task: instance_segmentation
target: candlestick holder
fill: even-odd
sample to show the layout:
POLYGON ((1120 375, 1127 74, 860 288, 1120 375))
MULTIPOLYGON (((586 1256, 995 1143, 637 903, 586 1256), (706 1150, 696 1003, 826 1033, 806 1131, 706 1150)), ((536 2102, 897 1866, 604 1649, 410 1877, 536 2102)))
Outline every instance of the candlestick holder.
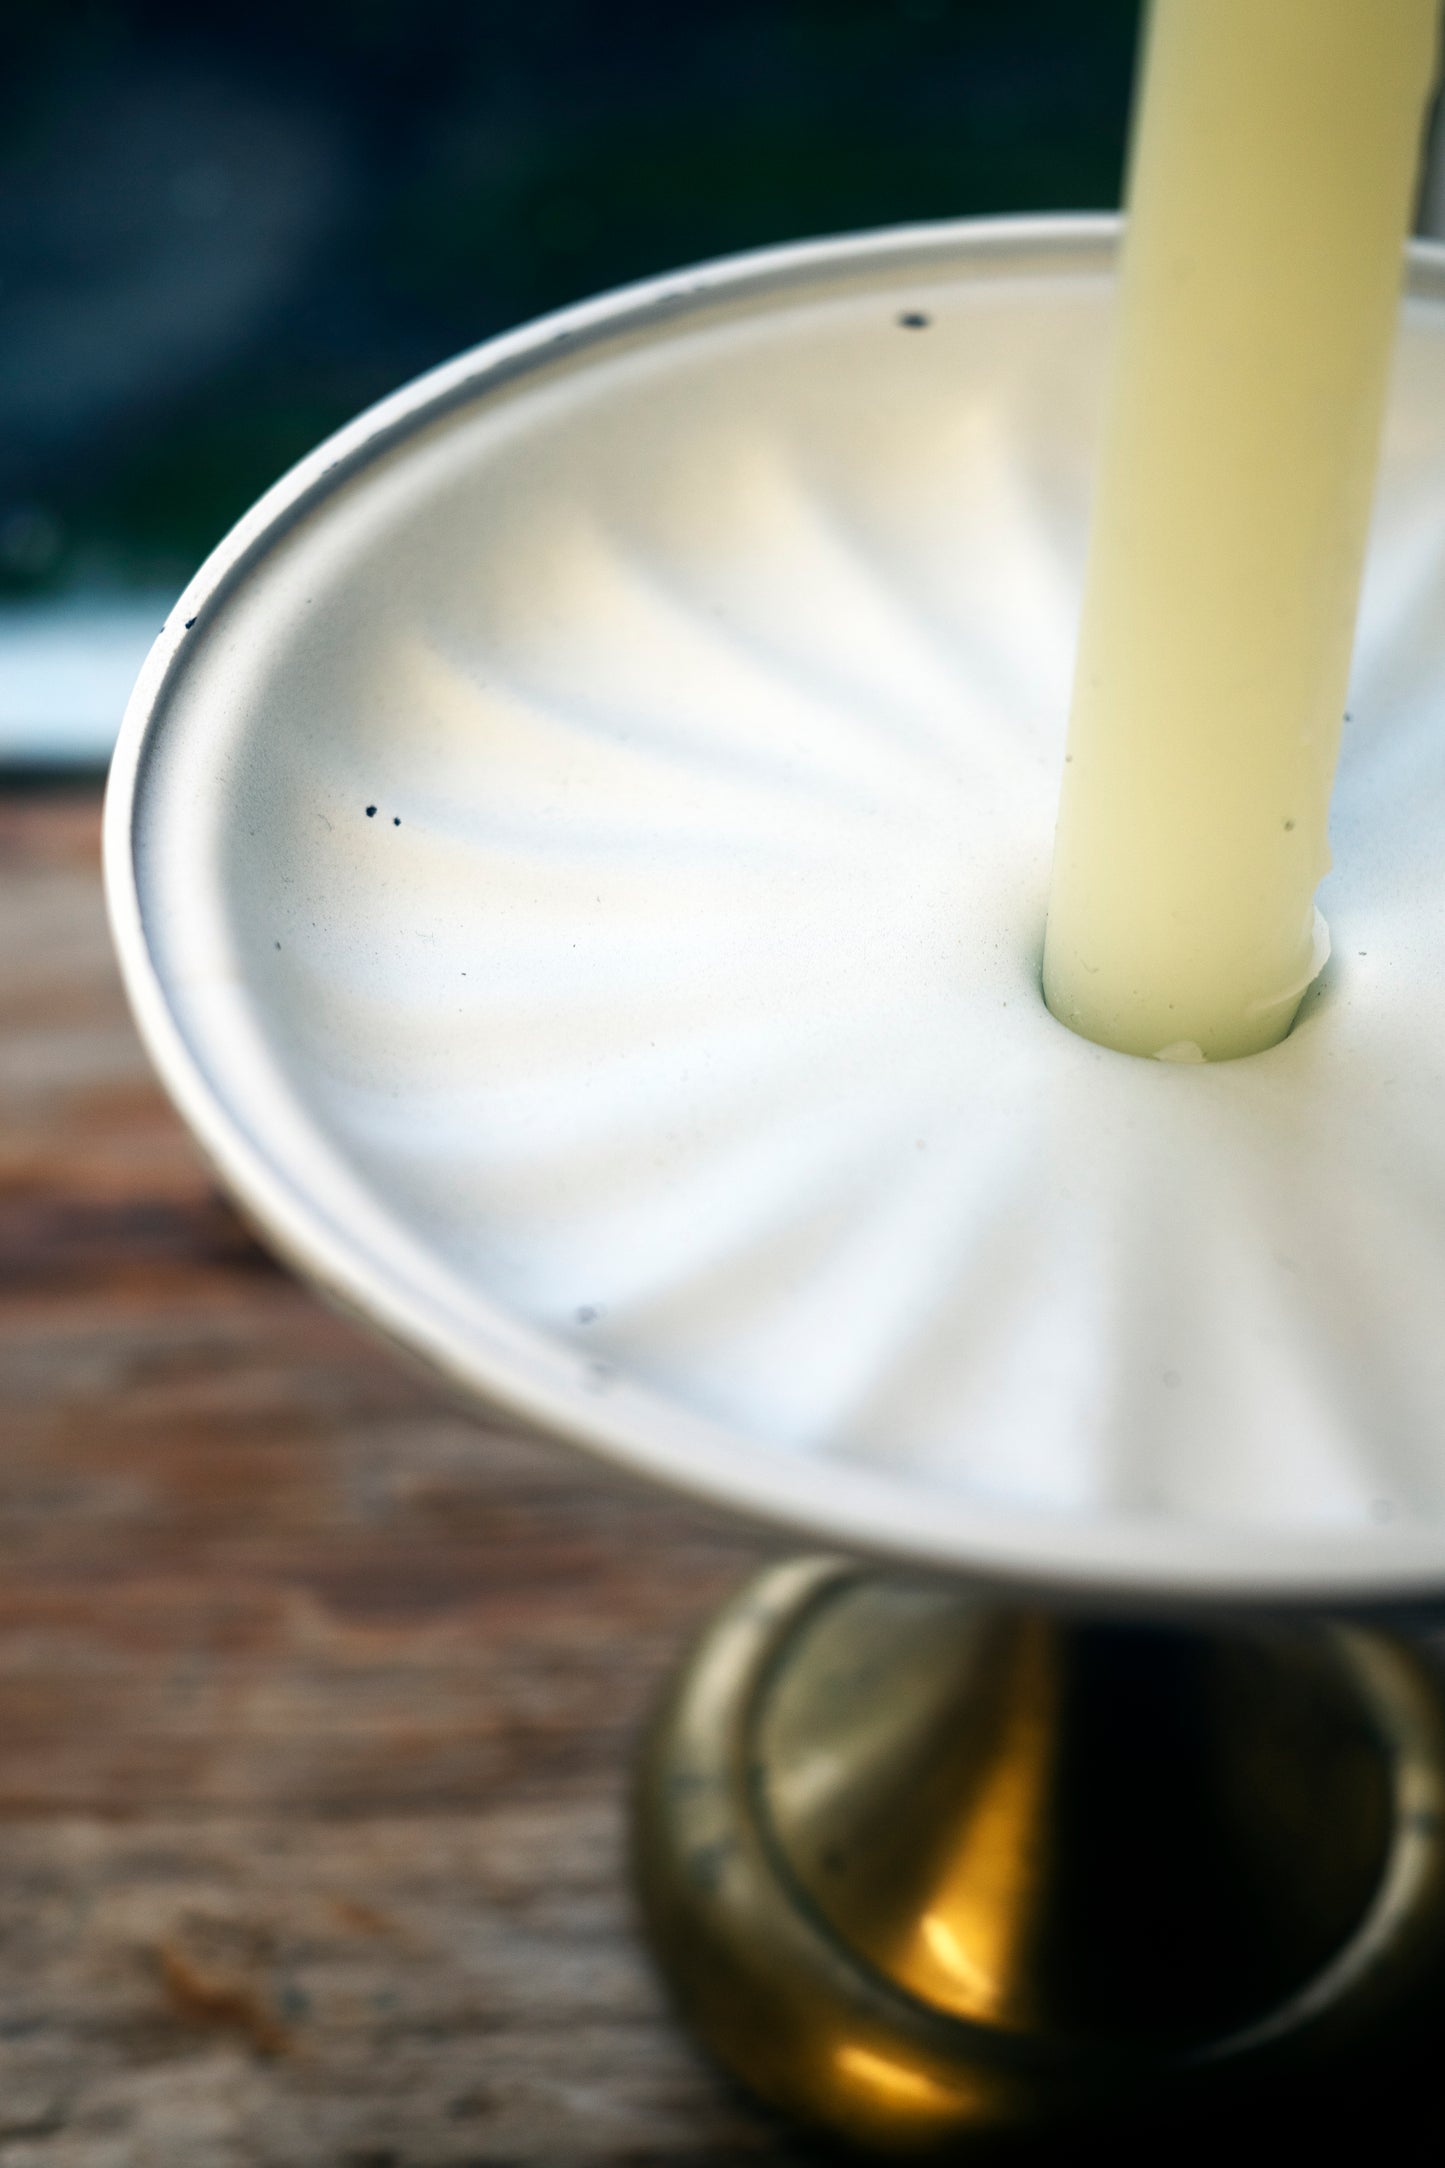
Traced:
POLYGON ((1442 1053, 1445 919, 1434 708, 1445 674, 1445 257, 1415 251, 1335 822, 1334 959, 1282 1046, 1214 1068, 1143 1062, 1074 1038, 1042 1006, 1039 958, 1117 231, 1100 219, 928 227, 768 252, 630 289, 490 343, 381 404, 281 481, 219 548, 168 620, 127 712, 106 809, 107 893, 131 1003, 164 1082, 242 1209, 320 1289, 472 1397, 828 1548, 768 1572, 714 1623, 656 1726, 639 1787, 638 1870, 655 1946, 699 2033, 759 2093, 860 2143, 907 2148, 1216 2091, 1389 2035, 1438 1990, 1445 1944, 1445 1721, 1434 1669, 1389 1622, 1325 1623, 1324 1615, 1431 1602, 1445 1586, 1442 1053))

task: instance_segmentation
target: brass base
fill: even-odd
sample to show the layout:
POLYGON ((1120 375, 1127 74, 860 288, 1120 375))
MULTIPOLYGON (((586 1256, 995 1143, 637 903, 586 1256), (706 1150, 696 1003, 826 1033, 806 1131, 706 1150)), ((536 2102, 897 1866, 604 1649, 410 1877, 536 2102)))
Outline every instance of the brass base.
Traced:
POLYGON ((679 2003, 706 2045, 757 2095, 863 2147, 945 2150, 962 2136, 1052 2126, 1216 2095, 1241 2080, 1336 2065, 1340 2048, 1389 2039, 1440 1978, 1445 1947, 1445 1719, 1435 1678, 1404 1645, 1377 1631, 1289 1622, 1243 1622, 1206 1630, 1069 1623, 826 1559, 797 1559, 764 1572, 717 1617, 678 1682, 644 1758, 638 1814, 638 1871, 649 1930, 679 2003))

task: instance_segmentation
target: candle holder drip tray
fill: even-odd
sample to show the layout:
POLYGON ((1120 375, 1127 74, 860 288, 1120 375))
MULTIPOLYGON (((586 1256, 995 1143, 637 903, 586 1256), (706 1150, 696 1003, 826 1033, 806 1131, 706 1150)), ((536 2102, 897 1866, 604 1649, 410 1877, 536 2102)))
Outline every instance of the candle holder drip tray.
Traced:
POLYGON ((1413 258, 1325 891, 1334 957, 1282 1046, 1211 1069, 1136 1061, 1074 1038, 1042 1006, 1038 962, 1114 273, 1111 220, 933 226, 768 252, 649 283, 497 339, 383 402, 282 480, 218 549, 167 621, 125 719, 106 814, 109 907, 136 1018, 175 1102, 251 1220, 325 1292, 470 1396, 827 1548, 746 1593, 707 1638, 652 1743, 640 1809, 649 1918, 689 2009, 760 2091, 876 2143, 919 2143, 1311 2052, 1419 1994, 1438 1935, 1439 1723, 1431 1674, 1381 1627, 1305 1626, 1301 1612, 1435 1600, 1445 1585, 1445 1126, 1445 754, 1445 260, 1413 258))

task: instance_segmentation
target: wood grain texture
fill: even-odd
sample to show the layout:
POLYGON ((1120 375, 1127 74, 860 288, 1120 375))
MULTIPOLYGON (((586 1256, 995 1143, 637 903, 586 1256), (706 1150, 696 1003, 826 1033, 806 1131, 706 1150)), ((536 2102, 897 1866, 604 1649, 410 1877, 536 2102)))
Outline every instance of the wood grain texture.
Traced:
POLYGON ((484 1427, 322 1308, 259 1250, 215 1192, 151 1078, 124 1009, 104 926, 98 875, 98 800, 88 793, 0 798, 0 2168, 462 2168, 462 2164, 790 2161, 797 2150, 708 2071, 671 2023, 632 1927, 623 1854, 626 1777, 643 1715, 691 1630, 761 1554, 751 1538, 566 1452, 484 1427))

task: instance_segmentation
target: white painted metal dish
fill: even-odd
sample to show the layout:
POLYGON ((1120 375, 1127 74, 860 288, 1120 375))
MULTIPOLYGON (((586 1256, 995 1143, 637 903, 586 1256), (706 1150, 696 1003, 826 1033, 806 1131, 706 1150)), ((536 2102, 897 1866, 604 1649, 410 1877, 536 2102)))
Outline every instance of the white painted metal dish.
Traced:
POLYGON ((1386 1598, 1445 1589, 1445 256, 1415 254, 1325 896, 1336 956, 1291 1038, 1269 1054, 1209 1069, 1143 1063, 1076 1040, 1042 1008, 1037 973, 1113 266, 1111 221, 909 229, 745 257, 590 303, 469 353, 363 416, 273 489, 198 574, 148 661, 123 727, 107 812, 108 895, 130 997, 163 1079, 224 1179, 274 1244, 321 1287, 462 1387, 657 1477, 834 1542, 1009 1580, 1123 1595, 1386 1598))

